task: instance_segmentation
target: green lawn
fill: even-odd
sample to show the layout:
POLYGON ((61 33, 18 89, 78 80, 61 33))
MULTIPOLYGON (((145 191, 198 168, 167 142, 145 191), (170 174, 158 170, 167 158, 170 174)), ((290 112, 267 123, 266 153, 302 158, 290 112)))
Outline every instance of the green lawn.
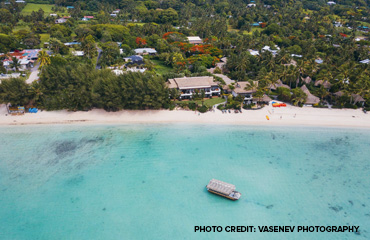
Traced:
MULTIPOLYGON (((207 99, 209 98, 204 99, 204 105, 208 107, 212 107, 213 105, 225 102, 225 99, 220 97, 214 97, 210 99, 207 99)), ((186 101, 189 102, 195 102, 199 105, 203 104, 201 100, 197 100, 195 101, 186 101)), ((187 102, 185 101, 187 100, 183 101, 177 101, 179 100, 175 101, 175 103, 187 102)))
POLYGON ((252 27, 251 31, 250 32, 246 31, 245 31, 242 33, 246 35, 250 35, 255 31, 259 31, 260 32, 264 30, 263 28, 259 27, 252 27))
POLYGON ((50 34, 38 34, 40 35, 40 39, 41 41, 40 46, 43 47, 44 43, 44 42, 48 42, 50 37, 50 34))
POLYGON ((37 11, 41 8, 45 13, 44 15, 46 16, 50 14, 51 13, 56 13, 62 15, 67 15, 67 10, 65 7, 65 11, 64 13, 60 12, 55 12, 50 9, 55 5, 51 4, 41 4, 27 3, 25 7, 24 8, 21 13, 25 15, 28 15, 32 13, 32 11, 37 11))
POLYGON ((174 69, 164 64, 164 62, 159 60, 151 60, 155 65, 154 69, 158 74, 162 75, 166 73, 172 72, 173 70, 174 69))
POLYGON ((27 25, 16 25, 13 29, 13 33, 20 30, 30 30, 30 27, 27 25))

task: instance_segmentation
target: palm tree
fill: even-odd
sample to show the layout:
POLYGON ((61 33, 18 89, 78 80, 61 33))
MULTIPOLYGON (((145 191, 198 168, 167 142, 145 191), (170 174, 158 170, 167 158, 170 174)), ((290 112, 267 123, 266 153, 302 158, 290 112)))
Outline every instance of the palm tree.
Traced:
POLYGON ((50 58, 46 51, 43 50, 38 53, 38 60, 37 60, 40 64, 41 71, 42 71, 44 66, 49 65, 51 62, 50 58))
POLYGON ((295 106, 296 106, 300 103, 304 103, 305 102, 307 98, 307 94, 300 88, 296 88, 292 90, 293 95, 292 96, 292 101, 295 106))
POLYGON ((325 89, 323 85, 321 85, 321 86, 316 93, 321 100, 322 102, 324 98, 329 95, 329 92, 325 89))
POLYGON ((20 66, 19 60, 15 57, 12 57, 12 61, 11 66, 14 70, 14 71, 18 71, 18 70, 20 66))

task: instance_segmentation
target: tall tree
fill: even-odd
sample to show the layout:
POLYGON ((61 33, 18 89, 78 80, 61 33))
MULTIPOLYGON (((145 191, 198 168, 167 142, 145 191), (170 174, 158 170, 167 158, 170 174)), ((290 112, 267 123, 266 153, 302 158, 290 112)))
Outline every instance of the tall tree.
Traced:
POLYGON ((51 63, 50 58, 47 52, 43 50, 38 53, 38 60, 36 60, 40 63, 41 73, 43 69, 43 68, 51 63))

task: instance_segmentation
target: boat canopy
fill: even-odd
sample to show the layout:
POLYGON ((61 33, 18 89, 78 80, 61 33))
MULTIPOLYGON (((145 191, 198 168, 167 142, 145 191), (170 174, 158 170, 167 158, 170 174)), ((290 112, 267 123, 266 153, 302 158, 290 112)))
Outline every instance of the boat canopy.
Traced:
POLYGON ((219 181, 221 180, 212 179, 207 186, 208 189, 212 190, 225 194, 229 195, 236 189, 235 185, 230 184, 225 182, 219 181))

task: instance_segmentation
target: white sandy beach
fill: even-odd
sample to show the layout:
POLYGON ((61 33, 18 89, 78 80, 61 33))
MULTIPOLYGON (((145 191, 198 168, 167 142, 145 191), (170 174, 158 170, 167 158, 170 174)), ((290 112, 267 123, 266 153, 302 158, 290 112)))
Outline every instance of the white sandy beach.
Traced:
POLYGON ((340 127, 370 128, 370 114, 364 114, 361 110, 343 109, 320 109, 309 107, 302 108, 290 106, 279 108, 275 108, 268 106, 260 110, 245 110, 241 113, 234 113, 234 112, 223 114, 221 111, 217 110, 201 114, 197 112, 181 110, 175 110, 171 111, 167 110, 123 111, 115 112, 107 112, 103 110, 96 109, 86 112, 52 111, 50 112, 44 111, 36 113, 29 113, 19 116, 12 116, 8 115, 5 105, 0 105, 0 125, 18 125, 41 124, 116 124, 139 123, 196 123, 203 124, 207 123, 218 124, 259 125, 319 126, 340 127), (267 115, 270 120, 265 119, 267 115))

